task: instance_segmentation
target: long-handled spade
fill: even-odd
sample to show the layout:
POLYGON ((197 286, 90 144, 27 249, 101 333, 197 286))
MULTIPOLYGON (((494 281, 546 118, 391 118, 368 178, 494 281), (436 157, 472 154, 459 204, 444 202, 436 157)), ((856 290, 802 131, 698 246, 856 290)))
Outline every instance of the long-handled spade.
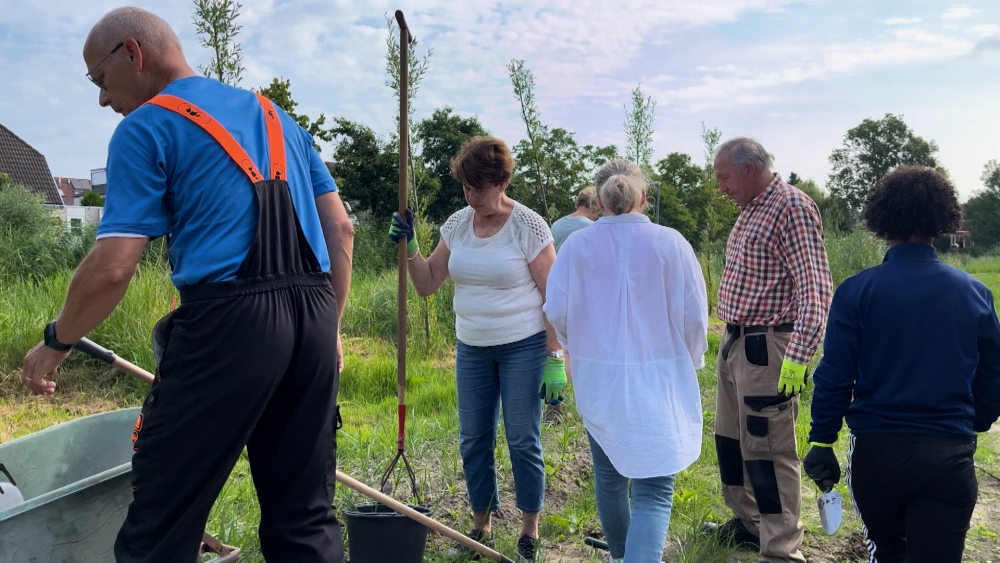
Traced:
MULTIPOLYGON (((501 563, 513 563, 513 561, 494 550, 437 521, 430 518, 394 499, 338 471, 335 476, 338 482, 420 523, 430 529, 494 561, 501 563)), ((114 367, 150 384, 155 380, 153 374, 119 357, 113 352, 98 345, 85 338, 76 344, 75 348, 91 357, 114 367)), ((219 550, 228 548, 206 533, 203 537, 203 543, 216 553, 226 555, 215 550, 214 546, 219 546, 219 550)), ((235 559, 220 559, 219 561, 235 561, 235 559)))
MULTIPOLYGON (((380 490, 384 493, 391 493, 393 485, 391 481, 393 472, 402 460, 411 487, 413 497, 419 505, 420 499, 416 477, 405 453, 406 387, 407 278, 407 242, 404 238, 398 244, 397 344, 397 391, 398 401, 397 414, 398 420, 397 453, 381 477, 380 490)), ((401 11, 397 10, 394 14, 400 28, 399 61, 399 98, 400 102, 399 125, 399 176, 398 203, 400 216, 405 216, 408 203, 407 190, 409 149, 408 126, 408 58, 409 44, 414 41, 401 11)))

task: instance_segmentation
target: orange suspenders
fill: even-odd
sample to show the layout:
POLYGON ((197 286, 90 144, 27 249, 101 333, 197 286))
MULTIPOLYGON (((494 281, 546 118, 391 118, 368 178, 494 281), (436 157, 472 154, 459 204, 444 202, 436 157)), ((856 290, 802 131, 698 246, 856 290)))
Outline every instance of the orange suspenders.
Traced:
MULTIPOLYGON (((224 127, 205 112, 192 104, 172 95, 159 95, 146 102, 177 113, 195 123, 213 137, 254 184, 264 178, 247 153, 224 127)), ((268 142, 271 178, 275 180, 287 180, 286 172, 285 148, 280 118, 271 101, 260 94, 255 94, 264 112, 268 142)))

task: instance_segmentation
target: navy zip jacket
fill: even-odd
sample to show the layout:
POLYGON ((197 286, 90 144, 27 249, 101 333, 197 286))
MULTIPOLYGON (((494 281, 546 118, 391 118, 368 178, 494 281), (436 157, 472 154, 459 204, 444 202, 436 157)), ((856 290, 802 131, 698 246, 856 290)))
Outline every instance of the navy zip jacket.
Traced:
POLYGON ((882 264, 854 275, 839 286, 832 300, 824 346, 824 355, 815 373, 810 442, 835 443, 845 415, 852 434, 900 433, 968 436, 987 430, 1000 415, 1000 326, 992 294, 984 284, 969 275, 938 260, 933 246, 910 242, 889 248, 882 264))

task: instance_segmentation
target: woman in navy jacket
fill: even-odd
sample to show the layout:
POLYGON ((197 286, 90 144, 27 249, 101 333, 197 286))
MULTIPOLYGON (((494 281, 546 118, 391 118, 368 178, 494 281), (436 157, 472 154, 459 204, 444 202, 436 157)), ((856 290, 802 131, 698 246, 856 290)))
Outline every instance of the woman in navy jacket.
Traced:
POLYGON ((890 244, 882 264, 863 271, 841 283, 832 300, 822 359, 816 371, 810 437, 812 447, 804 461, 805 472, 826 492, 840 479, 840 468, 832 449, 845 417, 851 432, 845 479, 865 528, 869 553, 880 563, 904 562, 960 563, 978 489, 973 462, 977 433, 987 431, 1000 414, 1000 326, 992 293, 982 282, 938 260, 932 241, 935 237, 958 230, 962 212, 954 188, 945 177, 930 168, 905 166, 888 174, 868 196, 863 213, 867 228, 890 244))

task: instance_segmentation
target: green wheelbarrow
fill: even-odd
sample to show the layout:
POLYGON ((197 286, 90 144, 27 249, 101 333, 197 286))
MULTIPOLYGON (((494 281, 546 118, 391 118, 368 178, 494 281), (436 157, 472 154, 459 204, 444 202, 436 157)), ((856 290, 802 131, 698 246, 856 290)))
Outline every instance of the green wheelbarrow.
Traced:
MULTIPOLYGON (((131 469, 132 445, 130 438, 140 409, 134 408, 101 413, 63 423, 0 445, 0 463, 5 467, 6 481, 0 479, 0 507, 0 563, 103 563, 114 561, 113 546, 132 499, 131 469)), ((240 550, 222 544, 205 533, 201 551, 215 554, 214 563, 236 562, 240 557, 240 550)))

